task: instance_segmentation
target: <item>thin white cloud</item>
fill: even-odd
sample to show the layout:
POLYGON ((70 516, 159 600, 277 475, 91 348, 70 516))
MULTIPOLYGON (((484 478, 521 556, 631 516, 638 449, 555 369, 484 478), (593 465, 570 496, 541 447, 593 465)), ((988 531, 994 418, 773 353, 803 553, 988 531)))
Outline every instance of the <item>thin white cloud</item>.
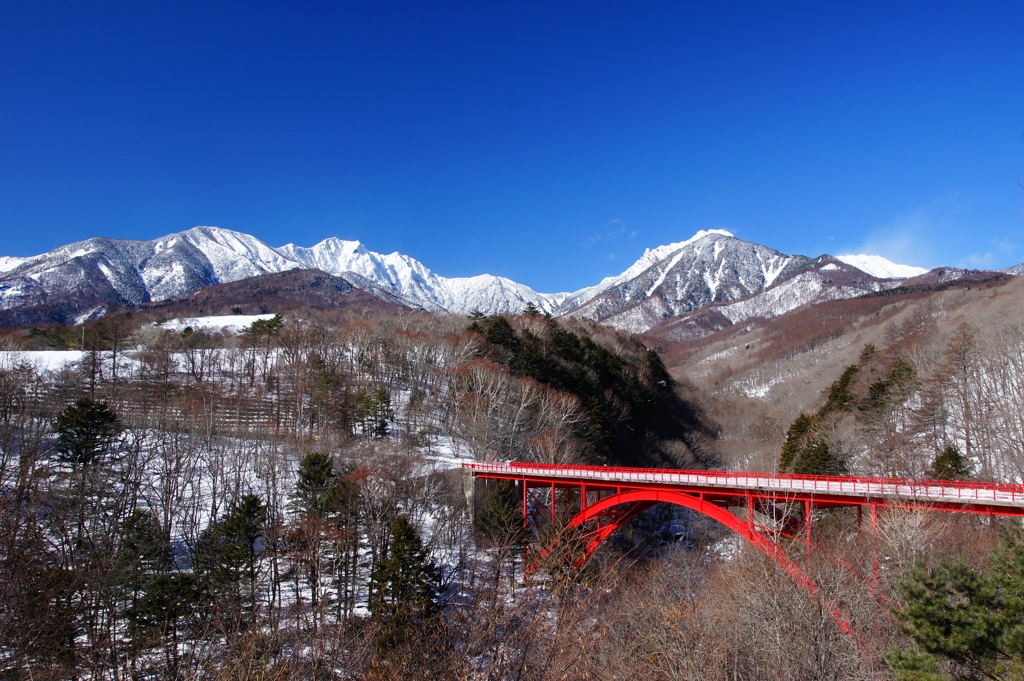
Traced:
POLYGON ((972 269, 996 269, 1021 261, 1024 242, 1009 235, 993 238, 985 238, 982 230, 973 225, 966 225, 961 221, 960 198, 955 194, 938 198, 914 210, 897 216, 891 221, 872 229, 861 244, 850 251, 859 254, 880 255, 896 263, 929 268, 946 265, 972 269))
MULTIPOLYGON (((583 248, 587 249, 592 247, 602 241, 607 241, 614 240, 628 233, 625 223, 620 219, 616 218, 609 221, 606 229, 602 232, 596 232, 582 243, 583 248)), ((636 236, 636 232, 634 229, 628 236, 632 238, 636 236)))
POLYGON ((925 206, 912 212, 898 216, 893 220, 870 231, 865 239, 855 250, 855 254, 879 255, 895 263, 929 268, 937 265, 936 254, 932 244, 938 228, 931 210, 925 206))
POLYGON ((973 253, 968 255, 956 264, 960 267, 970 269, 1000 269, 1005 266, 1008 261, 1015 264, 1021 259, 1022 240, 1008 236, 991 240, 990 244, 991 248, 987 251, 973 253))

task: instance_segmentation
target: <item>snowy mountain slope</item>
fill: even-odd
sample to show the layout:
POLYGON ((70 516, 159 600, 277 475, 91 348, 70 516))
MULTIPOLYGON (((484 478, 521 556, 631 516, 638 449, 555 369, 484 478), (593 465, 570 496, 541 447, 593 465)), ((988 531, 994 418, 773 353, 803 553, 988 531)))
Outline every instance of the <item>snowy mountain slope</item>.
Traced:
MULTIPOLYGON (((45 254, 28 258, 0 257, 0 311, 36 309, 33 319, 73 322, 118 306, 122 307, 180 298, 200 288, 299 269, 316 269, 347 280, 354 286, 393 304, 397 301, 412 307, 465 314, 478 310, 486 314, 518 312, 531 302, 547 313, 584 317, 633 331, 644 331, 703 306, 738 301, 811 267, 808 257, 786 255, 764 246, 742 241, 723 230, 701 231, 686 240, 648 250, 624 272, 572 293, 543 294, 516 282, 489 274, 458 278, 442 277, 411 257, 396 252, 384 255, 369 250, 359 242, 331 237, 309 248, 290 244, 276 249, 250 235, 215 227, 197 227, 149 241, 95 238, 62 246, 45 254)), ((919 271, 872 256, 851 256, 858 271, 868 268, 885 275, 919 271)), ((850 268, 842 261, 833 259, 821 266, 822 273, 830 268, 850 268)))
POLYGON ((14 269, 26 259, 24 258, 5 256, 0 256, 0 274, 14 269))
POLYGON ((804 256, 790 256, 760 245, 742 241, 728 233, 714 232, 699 235, 674 252, 664 254, 659 260, 636 276, 610 287, 578 308, 568 312, 571 316, 587 318, 633 332, 643 332, 669 319, 713 303, 737 300, 765 288, 781 277, 786 278, 807 268, 812 261, 804 256))
POLYGON ((893 278, 903 279, 925 274, 928 270, 924 268, 894 263, 881 256, 873 255, 839 255, 835 259, 854 267, 874 277, 882 279, 893 278))
POLYGON ((851 298, 901 286, 902 280, 878 279, 857 268, 838 261, 833 257, 825 255, 813 260, 806 269, 792 276, 779 278, 771 285, 742 299, 709 305, 678 317, 668 319, 646 331, 649 337, 672 342, 685 342, 704 337, 725 328, 742 325, 748 329, 798 309, 832 300, 851 298))
POLYGON ((238 281, 261 275, 299 269, 320 269, 334 276, 346 276, 357 286, 371 293, 386 293, 389 300, 394 296, 411 306, 436 311, 467 313, 478 309, 487 314, 521 311, 530 301, 551 312, 566 295, 544 295, 508 279, 487 275, 464 278, 446 278, 435 274, 415 259, 396 253, 382 255, 370 251, 358 242, 330 238, 309 249, 290 244, 276 249, 252 236, 216 227, 197 227, 150 241, 95 238, 62 246, 48 253, 28 258, 6 258, 0 262, 0 310, 33 307, 51 307, 53 321, 70 322, 88 310, 99 314, 113 306, 129 306, 181 297, 205 285, 238 281))
POLYGON ((700 230, 693 236, 683 241, 645 250, 644 254, 632 265, 619 275, 607 277, 596 285, 584 288, 569 294, 563 294, 564 298, 559 305, 560 310, 567 310, 582 304, 588 301, 595 296, 614 286, 621 284, 639 275, 646 270, 686 246, 707 236, 716 234, 730 237, 734 234, 724 230, 714 229, 710 230, 700 230))
POLYGON ((315 268, 339 276, 355 273, 415 305, 434 311, 447 311, 465 314, 477 310, 487 314, 521 311, 530 301, 546 312, 554 311, 560 299, 557 295, 541 294, 528 287, 504 278, 486 274, 464 278, 447 278, 434 273, 417 260, 398 253, 383 255, 368 250, 359 241, 347 241, 332 237, 309 248, 289 244, 276 250, 307 268, 315 268))

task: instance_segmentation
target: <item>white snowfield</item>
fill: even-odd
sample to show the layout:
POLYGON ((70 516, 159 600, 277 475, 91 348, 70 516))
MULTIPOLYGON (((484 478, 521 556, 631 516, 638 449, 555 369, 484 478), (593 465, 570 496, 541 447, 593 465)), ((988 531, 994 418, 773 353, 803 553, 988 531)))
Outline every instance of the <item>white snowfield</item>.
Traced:
POLYGON ((881 256, 875 255, 840 255, 835 258, 846 264, 856 268, 872 276, 883 279, 890 278, 910 278, 924 274, 930 270, 919 267, 894 263, 881 256))
POLYGON ((11 271, 20 265, 25 259, 24 258, 5 256, 0 256, 0 273, 11 271))
POLYGON ((724 471, 690 471, 663 469, 629 469, 580 466, 556 466, 504 463, 471 462, 462 465, 471 471, 557 479, 593 480, 607 483, 672 484, 690 485, 695 487, 724 488, 758 491, 814 493, 835 496, 896 498, 939 503, 1000 505, 1024 508, 1024 485, 996 483, 958 483, 951 481, 923 481, 865 478, 846 476, 796 476, 724 471))
POLYGON ((88 353, 76 350, 68 351, 49 350, 45 351, 0 351, 0 369, 11 369, 23 364, 30 364, 39 372, 54 372, 59 371, 69 364, 81 361, 88 353))
POLYGON ((237 332, 250 326, 255 321, 271 319, 276 315, 272 314, 246 315, 232 315, 180 318, 167 321, 160 324, 153 323, 160 328, 177 331, 181 331, 188 327, 194 330, 208 330, 237 332))

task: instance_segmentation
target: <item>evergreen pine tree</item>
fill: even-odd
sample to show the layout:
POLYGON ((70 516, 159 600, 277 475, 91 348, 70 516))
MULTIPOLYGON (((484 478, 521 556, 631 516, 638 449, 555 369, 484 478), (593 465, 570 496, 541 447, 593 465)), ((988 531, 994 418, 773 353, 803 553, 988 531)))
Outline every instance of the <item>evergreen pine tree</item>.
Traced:
POLYGON ((789 469, 796 459, 804 444, 803 439, 810 431, 813 425, 812 418, 802 413, 794 420, 787 432, 786 439, 782 447, 779 465, 779 469, 784 471, 789 469))
POLYGON ((938 480, 957 480, 969 478, 973 470, 970 462, 962 455, 957 447, 950 444, 937 454, 929 470, 929 477, 938 480))
POLYGON ((437 612, 438 608, 439 573, 429 558, 416 531, 406 515, 400 515, 392 525, 386 554, 374 567, 371 575, 369 607, 372 617, 380 627, 379 645, 386 647, 401 641, 409 633, 409 628, 424 621, 437 612))
POLYGON ((332 456, 322 452, 309 452, 300 462, 294 496, 294 503, 297 513, 304 518, 316 517, 325 518, 336 510, 339 501, 338 496, 340 479, 335 475, 332 456))
POLYGON ((55 448, 61 458, 76 467, 89 465, 103 455, 121 432, 121 428, 116 413, 104 403, 84 398, 62 410, 54 420, 53 429, 57 436, 55 448))
POLYGON ((505 546, 522 545, 525 539, 523 526, 522 507, 522 499, 512 481, 493 481, 482 508, 475 518, 476 529, 494 546, 505 546))
POLYGON ((1019 530, 1004 541, 1003 545, 992 554, 988 571, 975 570, 961 559, 943 562, 933 569, 916 569, 897 584, 903 606, 895 615, 916 647, 908 651, 893 650, 886 658, 900 681, 920 681, 924 679, 970 678, 1015 679, 1024 677, 1024 537, 1019 530), (937 671, 942 662, 952 674, 937 671))
POLYGON ((257 603, 257 588, 267 515, 267 509, 259 497, 253 494, 246 494, 235 504, 231 506, 220 521, 211 524, 200 538, 197 550, 197 563, 206 588, 214 598, 230 613, 237 617, 242 609, 254 613, 257 603))

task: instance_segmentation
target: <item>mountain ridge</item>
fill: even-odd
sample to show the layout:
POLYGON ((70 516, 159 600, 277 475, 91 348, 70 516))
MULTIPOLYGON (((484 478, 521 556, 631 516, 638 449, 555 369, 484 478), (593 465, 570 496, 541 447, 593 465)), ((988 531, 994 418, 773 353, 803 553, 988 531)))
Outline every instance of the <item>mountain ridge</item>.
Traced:
MULTIPOLYGON (((330 237, 308 248, 291 243, 275 248, 248 234, 217 227, 199 226, 151 240, 123 240, 98 237, 71 243, 33 257, 0 257, 0 312, 34 308, 50 310, 52 321, 74 324, 114 309, 184 297, 203 287, 293 270, 317 270, 345 279, 371 294, 426 311, 494 314, 520 311, 532 302, 544 313, 583 317, 629 331, 642 332, 706 305, 729 303, 770 288, 807 270, 815 260, 801 255, 790 255, 737 238, 726 230, 702 230, 683 241, 647 249, 638 260, 620 274, 574 292, 542 293, 510 279, 489 274, 449 278, 435 273, 418 260, 397 252, 380 255, 358 241, 330 237)), ((877 280, 866 269, 878 274, 920 275, 926 270, 892 263, 878 256, 821 256, 830 260, 820 265, 849 268, 877 280)))

